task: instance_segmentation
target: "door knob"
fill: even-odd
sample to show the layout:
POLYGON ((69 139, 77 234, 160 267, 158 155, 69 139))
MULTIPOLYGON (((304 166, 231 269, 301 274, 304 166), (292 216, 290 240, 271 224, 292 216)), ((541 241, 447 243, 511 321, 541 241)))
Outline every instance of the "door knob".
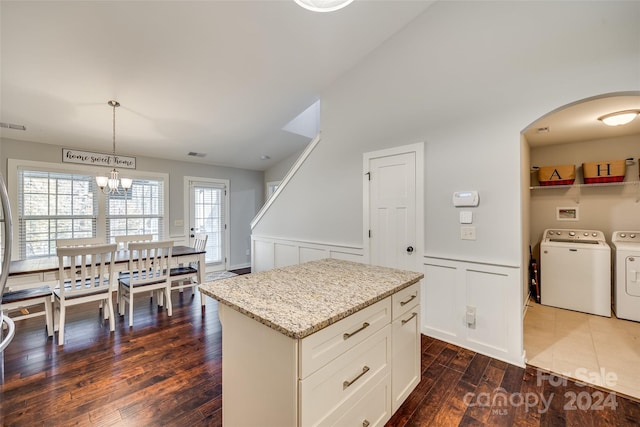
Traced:
POLYGON ((406 250, 407 252, 407 253, 411 254, 414 250, 415 249, 411 246, 408 246, 406 250))

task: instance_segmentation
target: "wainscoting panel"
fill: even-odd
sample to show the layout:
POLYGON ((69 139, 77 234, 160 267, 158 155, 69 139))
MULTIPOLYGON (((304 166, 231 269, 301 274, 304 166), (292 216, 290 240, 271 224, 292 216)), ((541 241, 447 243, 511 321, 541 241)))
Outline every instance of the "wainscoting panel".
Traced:
POLYGON ((275 253, 274 242, 270 241, 252 240, 252 260, 251 271, 256 272, 268 270, 275 267, 275 253))
POLYGON ((425 257, 424 262, 424 288, 422 306, 422 333, 519 366, 524 366, 522 313, 521 306, 522 296, 521 275, 519 267, 474 263, 466 261, 425 257))
POLYGON ((274 264, 276 268, 287 267, 285 266, 295 265, 299 263, 299 249, 296 245, 282 244, 275 244, 274 249, 275 255, 274 264))
POLYGON ((424 309, 422 317, 425 328, 434 336, 448 336, 453 340, 456 336, 460 319, 456 312, 456 278, 457 270, 453 267, 429 264, 425 264, 424 270, 425 278, 423 281, 424 291, 422 294, 422 307, 428 307, 428 309, 424 309))
POLYGON ((508 275, 491 272, 471 270, 466 270, 466 299, 468 307, 476 309, 476 320, 474 325, 466 328, 468 340, 479 345, 489 347, 501 352, 507 352, 507 327, 508 323, 507 314, 508 275), (478 307, 489 308, 487 309, 477 310, 478 307))
POLYGON ((269 269, 302 263, 325 258, 333 258, 357 262, 365 262, 362 248, 318 242, 307 242, 273 238, 253 235, 252 238, 252 272, 264 271, 269 269))

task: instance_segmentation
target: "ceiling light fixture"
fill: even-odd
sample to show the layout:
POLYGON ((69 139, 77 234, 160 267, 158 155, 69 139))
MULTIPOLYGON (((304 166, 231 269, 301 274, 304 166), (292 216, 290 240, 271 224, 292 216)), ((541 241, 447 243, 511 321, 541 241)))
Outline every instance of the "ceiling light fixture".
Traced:
POLYGON ((624 125, 630 122, 636 118, 640 114, 640 110, 626 110, 603 115, 597 119, 601 121, 606 125, 611 126, 617 126, 624 125))
POLYGON ((348 5, 354 1, 352 0, 294 0, 298 5, 302 7, 311 11, 318 12, 330 12, 338 10, 348 5))
MULTIPOLYGON (((128 189, 131 188, 132 183, 132 179, 128 178, 120 178, 117 169, 115 168, 110 172, 109 176, 96 176, 96 182, 100 189, 106 194, 115 194, 113 193, 121 194, 119 187, 121 185, 125 194, 128 189)), ((110 100, 107 104, 113 107, 113 155, 114 161, 116 154, 115 129, 115 109, 121 105, 118 101, 110 100)))

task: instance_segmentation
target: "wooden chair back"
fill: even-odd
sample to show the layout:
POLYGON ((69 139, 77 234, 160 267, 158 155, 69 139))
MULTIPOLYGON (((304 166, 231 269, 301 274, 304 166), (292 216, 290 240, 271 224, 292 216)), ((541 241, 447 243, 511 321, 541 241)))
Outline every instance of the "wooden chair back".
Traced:
POLYGON ((158 241, 156 242, 132 242, 128 244, 129 256, 129 273, 131 286, 134 287, 141 285, 157 283, 169 280, 171 258, 172 254, 173 241, 158 241))
POLYGON ((116 244, 105 244, 102 245, 58 247, 57 252, 59 260, 59 294, 61 300, 110 292, 110 280, 114 273, 114 267, 116 244))
POLYGON ((149 242, 153 240, 153 234, 143 234, 141 235, 125 235, 115 236, 115 241, 118 246, 118 250, 122 249, 127 250, 129 244, 135 242, 149 242))
POLYGON ((194 236, 193 248, 200 251, 201 250, 205 250, 208 238, 208 235, 205 233, 195 233, 194 236))
POLYGON ((77 247, 93 245, 97 245, 104 244, 103 240, 99 238, 74 238, 70 239, 60 239, 56 240, 56 248, 69 247, 77 247))

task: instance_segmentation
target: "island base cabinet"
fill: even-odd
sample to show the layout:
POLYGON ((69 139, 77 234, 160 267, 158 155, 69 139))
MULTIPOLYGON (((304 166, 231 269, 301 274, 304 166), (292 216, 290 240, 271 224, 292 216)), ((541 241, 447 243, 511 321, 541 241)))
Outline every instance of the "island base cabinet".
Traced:
POLYGON ((236 427, 285 427, 298 425, 297 384, 298 342, 221 303, 218 307, 222 330, 222 363, 223 367, 222 384, 222 408, 223 426, 236 427))
POLYGON ((225 304, 218 304, 219 316, 222 326, 222 418, 224 427, 355 426, 383 426, 420 381, 419 282, 346 317, 312 334, 300 339, 293 338, 225 304))

